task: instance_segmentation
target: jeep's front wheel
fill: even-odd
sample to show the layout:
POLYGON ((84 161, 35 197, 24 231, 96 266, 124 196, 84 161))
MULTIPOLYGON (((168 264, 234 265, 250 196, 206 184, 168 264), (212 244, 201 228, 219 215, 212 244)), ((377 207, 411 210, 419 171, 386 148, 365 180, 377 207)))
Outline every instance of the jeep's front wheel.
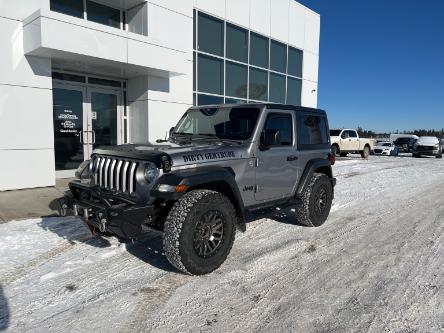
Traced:
POLYGON ((326 220, 330 212, 333 196, 333 187, 329 178, 324 174, 314 173, 309 183, 303 191, 300 197, 300 203, 297 205, 295 210, 298 222, 303 225, 313 227, 321 226, 326 220))
POLYGON ((186 194, 175 203, 168 215, 165 222, 163 245, 165 254, 170 263, 178 269, 188 274, 199 275, 210 273, 219 267, 226 259, 232 247, 235 236, 235 223, 237 219, 233 205, 228 198, 220 193, 209 190, 194 190, 186 194))

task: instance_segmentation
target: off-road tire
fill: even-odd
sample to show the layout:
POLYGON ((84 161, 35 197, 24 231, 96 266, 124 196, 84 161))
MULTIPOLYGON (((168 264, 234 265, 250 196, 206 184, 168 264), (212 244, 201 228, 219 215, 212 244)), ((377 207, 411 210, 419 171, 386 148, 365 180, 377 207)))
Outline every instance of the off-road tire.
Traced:
POLYGON ((369 146, 365 146, 363 150, 361 152, 361 157, 366 159, 367 158, 368 158, 370 154, 370 150, 369 146))
POLYGON ((295 207, 295 211, 298 223, 310 227, 317 227, 322 225, 326 220, 329 214, 331 207, 333 196, 333 187, 329 178, 324 174, 314 173, 310 181, 301 194, 299 204, 295 207), (321 190, 322 188, 326 193, 327 197, 324 210, 320 213, 316 210, 317 200, 317 195, 321 190))
POLYGON ((195 275, 200 275, 209 273, 217 269, 226 259, 232 247, 235 237, 235 233, 237 217, 233 206, 230 200, 222 194, 211 190, 194 190, 187 193, 174 204, 167 217, 165 222, 163 244, 165 254, 170 263, 179 270, 185 273, 195 275), (196 227, 203 215, 208 212, 216 209, 223 217, 223 231, 222 240, 218 249, 213 255, 207 258, 203 258, 197 254, 193 244, 196 227))
POLYGON ((343 152, 345 153, 340 153, 340 157, 345 157, 349 154, 347 153, 343 152))
POLYGON ((412 157, 417 158, 421 157, 420 156, 419 154, 412 153, 412 157))
POLYGON ((442 153, 441 153, 437 155, 436 154, 436 158, 437 158, 441 159, 442 157, 442 153))

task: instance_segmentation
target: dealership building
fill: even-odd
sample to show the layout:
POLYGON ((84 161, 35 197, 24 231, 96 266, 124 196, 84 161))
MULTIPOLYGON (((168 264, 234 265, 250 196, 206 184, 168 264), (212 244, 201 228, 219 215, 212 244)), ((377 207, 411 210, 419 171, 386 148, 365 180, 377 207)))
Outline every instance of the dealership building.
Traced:
POLYGON ((18 1, 0 0, 0 191, 36 187, 53 186, 58 178, 72 177, 76 168, 97 146, 130 143, 155 143, 156 139, 165 138, 170 127, 174 125, 189 106, 206 104, 262 102, 285 103, 313 107, 317 106, 320 23, 319 15, 293 0, 24 0, 18 1))

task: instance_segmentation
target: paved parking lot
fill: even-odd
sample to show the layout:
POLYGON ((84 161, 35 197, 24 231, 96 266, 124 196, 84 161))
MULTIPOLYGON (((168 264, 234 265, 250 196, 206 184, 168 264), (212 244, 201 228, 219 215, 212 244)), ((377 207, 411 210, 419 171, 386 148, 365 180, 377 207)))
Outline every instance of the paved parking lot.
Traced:
POLYGON ((75 218, 43 218, 0 223, 0 330, 41 332, 54 331, 102 332, 149 331, 162 332, 195 331, 273 332, 277 331, 326 332, 444 332, 444 161, 435 158, 373 157, 367 160, 353 156, 337 160, 334 171, 338 179, 332 212, 326 224, 318 229, 298 226, 290 213, 249 223, 246 233, 238 233, 232 252, 223 266, 214 273, 200 277, 186 276, 174 270, 162 254, 161 234, 151 233, 144 242, 120 244, 113 238, 100 239, 92 238, 82 223, 75 218))

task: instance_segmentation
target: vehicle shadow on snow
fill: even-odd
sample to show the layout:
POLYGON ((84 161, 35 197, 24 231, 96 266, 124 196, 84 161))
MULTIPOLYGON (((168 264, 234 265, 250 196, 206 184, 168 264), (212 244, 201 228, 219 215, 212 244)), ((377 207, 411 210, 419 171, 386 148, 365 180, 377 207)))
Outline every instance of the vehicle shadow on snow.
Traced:
POLYGON ((267 218, 280 223, 298 226, 303 227, 308 227, 298 222, 296 214, 290 209, 286 209, 277 212, 274 214, 270 214, 267 218))
POLYGON ((166 257, 163 251, 163 240, 162 236, 160 232, 152 231, 148 231, 144 237, 134 242, 127 242, 127 251, 134 256, 140 260, 152 266, 165 271, 169 272, 182 273, 174 268, 169 262, 166 257))
MULTIPOLYGON (((99 235, 92 235, 89 229, 79 218, 71 217, 48 217, 43 219, 38 224, 44 230, 52 232, 62 238, 74 244, 78 242, 99 248, 106 248, 111 246, 110 238, 114 236, 106 237, 99 235)), ((170 272, 180 272, 173 268, 165 256, 163 252, 162 236, 160 232, 150 231, 145 234, 143 238, 133 241, 126 241, 119 239, 120 243, 125 243, 127 252, 142 261, 154 267, 170 272)))
POLYGON ((9 327, 10 315, 8 303, 6 297, 5 297, 2 285, 0 285, 0 331, 6 330, 9 327))
POLYGON ((94 247, 103 248, 109 247, 111 244, 108 239, 98 236, 93 236, 89 229, 79 218, 73 217, 43 217, 41 221, 37 224, 44 230, 49 231, 68 241, 73 244, 76 242, 84 243, 94 247))

